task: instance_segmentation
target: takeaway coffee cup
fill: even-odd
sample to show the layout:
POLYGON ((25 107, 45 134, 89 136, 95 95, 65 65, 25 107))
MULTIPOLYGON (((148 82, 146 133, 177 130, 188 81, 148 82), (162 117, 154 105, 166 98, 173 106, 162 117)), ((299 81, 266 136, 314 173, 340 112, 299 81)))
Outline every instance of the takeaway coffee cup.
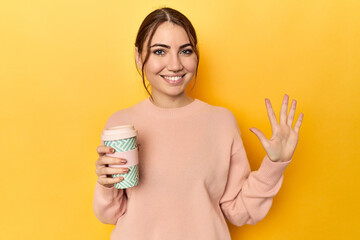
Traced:
POLYGON ((101 138, 105 146, 111 147, 115 149, 115 153, 111 154, 106 154, 106 156, 123 158, 127 160, 127 163, 124 165, 109 165, 109 167, 120 168, 129 168, 129 172, 122 174, 113 174, 112 177, 118 177, 122 176, 124 179, 123 181, 114 184, 114 187, 118 189, 124 189, 136 186, 139 180, 138 161, 138 150, 136 142, 137 131, 133 125, 125 125, 121 126, 118 126, 103 130, 101 138))

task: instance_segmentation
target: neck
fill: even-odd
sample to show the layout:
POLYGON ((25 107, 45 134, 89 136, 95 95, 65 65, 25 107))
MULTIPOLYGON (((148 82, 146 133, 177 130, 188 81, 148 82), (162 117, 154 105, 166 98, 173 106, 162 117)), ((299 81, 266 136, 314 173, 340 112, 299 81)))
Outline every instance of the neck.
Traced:
POLYGON ((163 108, 177 108, 185 106, 189 104, 195 100, 184 93, 182 96, 171 97, 167 96, 162 96, 152 95, 152 99, 150 98, 151 101, 157 106, 163 108))

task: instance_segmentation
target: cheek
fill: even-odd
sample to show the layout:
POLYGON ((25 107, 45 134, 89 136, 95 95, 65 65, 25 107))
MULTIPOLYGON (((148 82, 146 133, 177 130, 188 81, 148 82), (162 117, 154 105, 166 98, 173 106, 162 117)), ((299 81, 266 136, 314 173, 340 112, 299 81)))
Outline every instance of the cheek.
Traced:
POLYGON ((164 65, 163 61, 154 61, 150 59, 148 59, 150 60, 146 63, 145 68, 144 70, 149 74, 156 74, 160 72, 164 69, 165 65, 164 65))
POLYGON ((197 65, 197 58, 195 57, 190 57, 192 58, 186 58, 183 62, 183 66, 188 70, 186 71, 193 72, 195 73, 197 65))

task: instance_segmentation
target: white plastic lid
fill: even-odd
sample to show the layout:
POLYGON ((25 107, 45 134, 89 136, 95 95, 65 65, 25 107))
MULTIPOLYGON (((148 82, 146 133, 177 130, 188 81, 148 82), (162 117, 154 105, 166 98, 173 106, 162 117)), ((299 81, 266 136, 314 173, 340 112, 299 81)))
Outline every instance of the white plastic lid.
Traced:
POLYGON ((136 136, 137 134, 137 129, 136 131, 133 125, 121 125, 123 126, 118 126, 112 127, 108 129, 103 130, 101 137, 102 140, 105 141, 115 140, 120 139, 124 139, 136 136))

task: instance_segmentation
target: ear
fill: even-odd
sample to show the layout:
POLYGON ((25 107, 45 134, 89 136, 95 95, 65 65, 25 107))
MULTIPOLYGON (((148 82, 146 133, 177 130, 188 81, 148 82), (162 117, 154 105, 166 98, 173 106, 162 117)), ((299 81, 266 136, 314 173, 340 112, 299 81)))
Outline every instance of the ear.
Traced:
POLYGON ((140 70, 142 69, 142 61, 141 52, 140 54, 137 47, 135 47, 135 57, 136 63, 137 65, 140 70))

